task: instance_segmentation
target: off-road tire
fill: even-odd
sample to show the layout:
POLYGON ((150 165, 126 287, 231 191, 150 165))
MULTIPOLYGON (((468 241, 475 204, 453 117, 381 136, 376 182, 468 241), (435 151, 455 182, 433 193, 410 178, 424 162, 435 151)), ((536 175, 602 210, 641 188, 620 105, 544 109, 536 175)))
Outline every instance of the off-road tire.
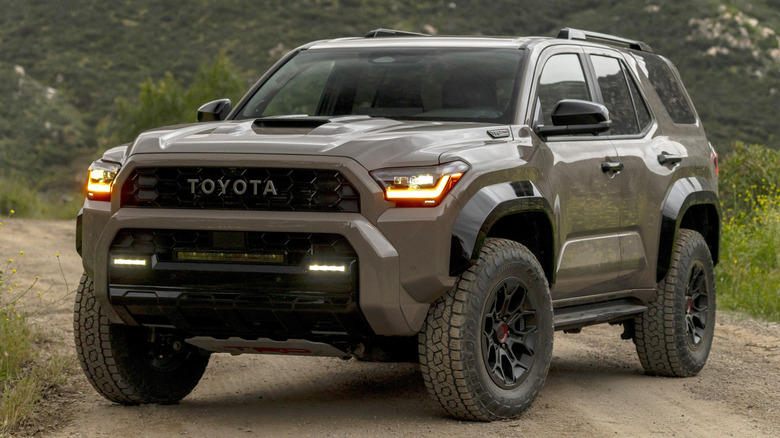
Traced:
POLYGON ((110 401, 128 405, 147 403, 170 404, 178 402, 192 391, 202 377, 210 357, 183 343, 177 344, 179 351, 162 361, 157 357, 150 357, 149 329, 110 324, 95 299, 92 279, 83 274, 77 291, 74 309, 74 333, 77 355, 87 379, 98 392, 110 401))
POLYGON ((715 322, 716 294, 713 263, 707 244, 698 232, 687 229, 680 229, 675 246, 670 268, 664 279, 658 283, 656 298, 648 304, 648 311, 634 318, 635 327, 634 341, 642 366, 648 374, 661 376, 686 377, 697 375, 705 364, 712 344, 715 322))
POLYGON ((419 352, 422 374, 428 391, 452 417, 468 420, 490 421, 517 417, 531 405, 545 381, 550 363, 553 344, 553 313, 549 288, 542 268, 532 253, 519 243, 507 240, 487 238, 476 264, 462 274, 455 286, 432 306, 419 337, 419 352), (514 368, 522 364, 528 368, 514 368))

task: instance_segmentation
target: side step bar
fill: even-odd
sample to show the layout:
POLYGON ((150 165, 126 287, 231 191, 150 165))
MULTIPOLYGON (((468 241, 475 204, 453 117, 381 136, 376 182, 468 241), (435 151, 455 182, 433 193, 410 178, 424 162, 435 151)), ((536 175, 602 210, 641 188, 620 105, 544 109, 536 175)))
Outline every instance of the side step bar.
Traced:
POLYGON ((234 337, 226 339, 217 339, 209 337, 195 337, 184 340, 189 344, 208 351, 220 353, 229 353, 233 355, 250 353, 255 354, 295 355, 308 356, 325 356, 345 358, 349 358, 350 354, 328 344, 296 339, 291 339, 287 341, 279 341, 263 338, 255 340, 250 340, 234 337))
POLYGON ((555 309, 554 312, 554 324, 555 330, 571 330, 576 329, 590 325, 624 320, 647 311, 647 306, 636 304, 629 300, 618 300, 604 303, 591 304, 555 309))

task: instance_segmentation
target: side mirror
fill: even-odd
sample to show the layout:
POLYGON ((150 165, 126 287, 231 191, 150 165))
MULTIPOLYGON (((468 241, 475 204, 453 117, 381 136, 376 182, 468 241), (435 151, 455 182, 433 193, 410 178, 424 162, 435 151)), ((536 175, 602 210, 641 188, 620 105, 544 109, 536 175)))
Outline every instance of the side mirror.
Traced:
POLYGON ((589 101, 570 99, 565 99, 558 102, 555 106, 552 113, 552 118, 553 126, 547 126, 541 125, 535 127, 535 132, 539 135, 545 136, 566 135, 589 134, 595 135, 602 132, 609 130, 611 123, 608 110, 604 105, 589 101))
POLYGON ((197 122, 214 121, 225 120, 231 111, 232 109, 232 103, 230 99, 218 99, 204 104, 198 108, 197 117, 197 122))

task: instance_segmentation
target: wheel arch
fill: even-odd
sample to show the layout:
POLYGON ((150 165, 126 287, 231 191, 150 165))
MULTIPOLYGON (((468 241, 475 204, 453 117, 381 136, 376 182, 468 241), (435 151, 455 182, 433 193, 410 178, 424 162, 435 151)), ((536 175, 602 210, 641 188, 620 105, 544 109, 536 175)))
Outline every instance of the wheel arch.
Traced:
POLYGON ((476 261, 487 237, 502 238, 515 241, 527 247, 541 264, 550 285, 554 284, 555 242, 552 209, 547 201, 531 181, 515 181, 486 186, 478 191, 468 202, 458 215, 453 226, 450 265, 450 275, 457 276, 476 261))
POLYGON ((662 208, 662 217, 657 268, 657 281, 663 279, 669 269, 676 239, 680 228, 691 229, 700 233, 704 238, 710 251, 714 265, 718 264, 721 226, 720 222, 721 214, 716 188, 707 180, 699 178, 685 178, 677 181, 669 192, 662 208))

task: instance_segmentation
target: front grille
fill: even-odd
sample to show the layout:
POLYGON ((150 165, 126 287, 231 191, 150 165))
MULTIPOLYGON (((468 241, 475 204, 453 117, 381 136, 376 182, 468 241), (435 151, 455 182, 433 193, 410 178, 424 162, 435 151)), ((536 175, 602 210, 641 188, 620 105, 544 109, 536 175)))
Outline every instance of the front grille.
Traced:
POLYGON ((213 167, 150 167, 134 169, 122 187, 121 196, 121 206, 127 207, 275 211, 359 212, 359 196, 353 185, 338 171, 317 169, 213 167))
POLYGON ((224 336, 261 336, 279 338, 295 337, 311 339, 324 336, 357 334, 366 329, 365 322, 358 308, 358 259, 356 253, 345 237, 338 234, 191 230, 123 229, 116 235, 110 249, 111 260, 118 258, 139 258, 149 261, 145 266, 136 268, 110 265, 109 270, 109 292, 111 303, 119 314, 147 326, 174 328, 193 335, 224 336), (346 265, 346 272, 334 273, 309 272, 309 264, 346 265), (281 255, 284 259, 267 262, 249 258, 246 263, 229 255, 270 255, 281 255), (182 261, 176 256, 183 253, 212 255, 226 257, 226 261, 189 259, 182 261))

